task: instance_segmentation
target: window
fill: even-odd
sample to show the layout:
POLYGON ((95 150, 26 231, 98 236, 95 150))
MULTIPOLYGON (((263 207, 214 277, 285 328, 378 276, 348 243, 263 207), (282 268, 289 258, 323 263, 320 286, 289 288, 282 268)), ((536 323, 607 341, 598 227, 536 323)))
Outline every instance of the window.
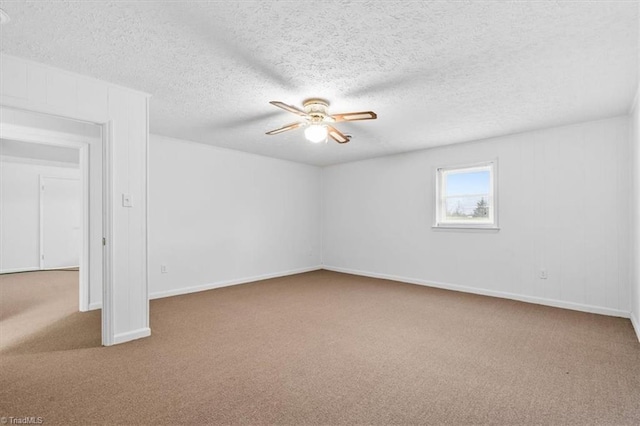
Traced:
POLYGON ((484 228, 497 229, 497 199, 495 161, 465 166, 442 168, 437 168, 436 185, 436 220, 435 227, 478 228, 484 228))

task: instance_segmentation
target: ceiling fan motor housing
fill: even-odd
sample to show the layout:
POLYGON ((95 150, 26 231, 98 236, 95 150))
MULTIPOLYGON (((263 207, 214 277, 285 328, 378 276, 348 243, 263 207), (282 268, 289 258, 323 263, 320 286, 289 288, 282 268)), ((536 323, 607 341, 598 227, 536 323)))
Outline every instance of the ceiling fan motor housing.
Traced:
POLYGON ((303 102, 304 111, 309 115, 311 123, 320 123, 324 121, 328 121, 330 117, 328 113, 329 102, 325 100, 316 98, 312 98, 307 100, 303 102))

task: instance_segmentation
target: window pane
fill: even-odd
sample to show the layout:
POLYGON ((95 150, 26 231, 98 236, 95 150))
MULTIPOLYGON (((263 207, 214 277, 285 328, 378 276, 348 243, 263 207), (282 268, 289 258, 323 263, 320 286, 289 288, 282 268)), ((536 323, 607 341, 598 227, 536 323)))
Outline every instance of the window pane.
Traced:
POLYGON ((489 221, 491 216, 490 211, 489 195, 480 195, 476 196, 450 197, 445 198, 446 214, 445 220, 450 221, 480 222, 489 221))
POLYGON ((475 194, 490 194, 490 174, 489 170, 481 170, 483 171, 463 172, 450 172, 445 175, 446 183, 445 181, 446 192, 445 196, 450 197, 448 196, 475 194))
POLYGON ((446 227, 450 225, 454 227, 485 228, 497 227, 497 212, 495 206, 496 199, 495 188, 494 162, 488 162, 480 164, 437 169, 436 188, 437 199, 436 218, 436 226, 446 227))

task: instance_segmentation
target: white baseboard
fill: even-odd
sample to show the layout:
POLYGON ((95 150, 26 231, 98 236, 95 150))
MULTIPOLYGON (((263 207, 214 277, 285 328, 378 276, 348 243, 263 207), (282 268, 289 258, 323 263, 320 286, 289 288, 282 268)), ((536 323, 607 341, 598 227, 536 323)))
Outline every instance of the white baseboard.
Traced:
POLYGON ((80 266, 78 265, 73 265, 69 266, 63 266, 48 268, 42 268, 40 269, 44 271, 59 270, 63 270, 67 269, 80 268, 80 266))
POLYGON ((38 271, 41 269, 38 267, 29 267, 25 268, 13 268, 0 270, 0 274, 6 274, 24 272, 29 272, 38 271))
POLYGON ((637 317, 635 316, 633 312, 631 312, 630 317, 631 322, 635 331, 637 337, 640 342, 640 322, 639 322, 637 317))
POLYGON ((257 281, 280 277, 319 270, 323 268, 321 265, 311 267, 303 268, 256 276, 210 283, 201 285, 169 290, 165 291, 155 292, 149 294, 149 299, 155 299, 168 297, 187 294, 214 289, 224 287, 242 284, 257 281))
POLYGON ((146 328, 142 328, 128 332, 116 334, 113 340, 113 344, 118 344, 138 339, 150 336, 151 335, 151 331, 149 327, 144 327, 146 328))
POLYGON ((446 283, 437 282, 418 279, 378 273, 324 265, 323 268, 330 271, 390 280, 419 285, 482 295, 508 299, 531 303, 573 310, 599 314, 618 317, 629 318, 631 313, 625 311, 608 308, 544 298, 478 288, 446 283))
POLYGON ((89 311, 101 309, 102 307, 102 303, 100 302, 93 302, 95 303, 90 303, 88 309, 89 311))
POLYGON ((78 268, 80 266, 76 265, 74 266, 62 267, 48 268, 32 267, 20 268, 6 269, 0 270, 0 274, 5 274, 25 272, 44 271, 61 270, 65 269, 78 268))

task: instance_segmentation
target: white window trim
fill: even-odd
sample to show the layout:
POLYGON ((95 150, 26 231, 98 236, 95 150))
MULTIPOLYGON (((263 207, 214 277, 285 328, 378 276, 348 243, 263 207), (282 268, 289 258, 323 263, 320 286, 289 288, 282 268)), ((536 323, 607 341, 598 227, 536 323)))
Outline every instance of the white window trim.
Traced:
POLYGON ((500 229, 498 219, 499 214, 498 201, 498 159, 488 161, 458 165, 452 165, 435 168, 435 189, 434 222, 433 229, 468 230, 482 230, 495 231, 500 229), (493 206, 492 212, 493 220, 491 223, 476 223, 449 221, 440 221, 442 205, 442 200, 443 184, 442 180, 443 172, 454 170, 461 170, 472 171, 475 169, 482 169, 491 167, 490 180, 490 196, 493 206))

